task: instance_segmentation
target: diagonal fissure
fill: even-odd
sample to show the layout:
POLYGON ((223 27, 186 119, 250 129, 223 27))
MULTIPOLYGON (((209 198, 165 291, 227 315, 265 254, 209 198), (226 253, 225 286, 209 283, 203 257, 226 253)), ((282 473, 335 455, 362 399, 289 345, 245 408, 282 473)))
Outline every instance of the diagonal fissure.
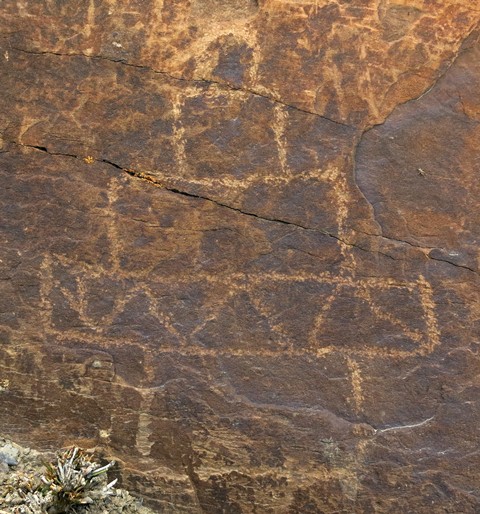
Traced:
POLYGON ((164 76, 177 81, 194 84, 209 85, 215 86, 224 90, 241 92, 265 99, 273 103, 278 104, 291 109, 320 118, 328 122, 347 128, 353 128, 352 126, 303 108, 288 103, 250 88, 242 87, 236 87, 228 83, 202 77, 194 77, 190 79, 172 74, 165 71, 156 69, 149 66, 136 64, 127 61, 123 59, 116 59, 102 55, 90 55, 78 52, 72 53, 64 53, 49 51, 35 51, 17 47, 12 47, 13 50, 32 55, 49 55, 63 57, 83 57, 83 58, 110 62, 134 68, 142 69, 152 73, 164 76))
MULTIPOLYGON (((126 174, 133 178, 144 181, 171 193, 194 199, 206 201, 218 206, 261 221, 275 223, 290 226, 306 231, 310 231, 336 240, 340 243, 364 252, 378 254, 393 260, 400 260, 395 257, 385 252, 370 249, 353 242, 346 240, 338 235, 323 229, 309 226, 279 218, 265 216, 249 211, 244 210, 211 198, 206 196, 193 193, 176 188, 167 186, 157 181, 151 176, 131 169, 127 169, 116 163, 107 159, 96 159, 97 162, 106 164, 121 172, 126 174)), ((14 141, 10 142, 15 145, 28 148, 55 156, 60 156, 79 159, 82 157, 72 154, 57 152, 52 152, 45 146, 20 143, 14 141)), ((407 241, 387 237, 382 235, 370 234, 364 232, 364 234, 373 237, 389 240, 398 243, 408 245, 421 251, 426 249, 407 241)), ((444 259, 436 258, 422 252, 425 258, 443 262, 469 271, 473 273, 478 274, 476 270, 444 259)))

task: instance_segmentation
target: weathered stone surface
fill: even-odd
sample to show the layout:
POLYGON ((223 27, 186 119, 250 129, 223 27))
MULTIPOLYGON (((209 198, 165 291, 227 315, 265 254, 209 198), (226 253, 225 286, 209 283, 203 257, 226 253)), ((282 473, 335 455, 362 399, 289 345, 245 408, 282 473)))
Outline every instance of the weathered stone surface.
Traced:
POLYGON ((160 512, 253 513, 479 512, 478 408, 479 340, 478 302, 479 268, 478 137, 480 74, 477 26, 480 13, 471 2, 315 2, 231 1, 91 2, 5 2, 2 6, 0 52, 1 215, 0 278, 0 410, 4 435, 43 449, 64 445, 101 446, 124 463, 123 485, 140 493, 160 512))

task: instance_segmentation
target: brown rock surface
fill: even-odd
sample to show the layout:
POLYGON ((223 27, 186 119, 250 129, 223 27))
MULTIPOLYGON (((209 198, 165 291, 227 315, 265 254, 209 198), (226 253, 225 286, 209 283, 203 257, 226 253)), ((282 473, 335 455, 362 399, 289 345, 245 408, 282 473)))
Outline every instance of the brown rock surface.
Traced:
POLYGON ((124 463, 123 486, 143 495, 158 512, 213 513, 479 513, 479 258, 480 216, 478 168, 480 105, 480 44, 477 31, 480 9, 467 0, 296 2, 265 0, 46 1, 6 1, 0 13, 0 137, 0 208, 0 394, 1 432, 17 441, 44 449, 70 444, 102 447, 124 463))

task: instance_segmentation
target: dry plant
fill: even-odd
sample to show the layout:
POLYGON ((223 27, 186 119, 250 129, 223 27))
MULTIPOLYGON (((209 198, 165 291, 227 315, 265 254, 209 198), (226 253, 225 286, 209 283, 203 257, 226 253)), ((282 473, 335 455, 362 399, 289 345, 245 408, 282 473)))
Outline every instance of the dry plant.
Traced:
POLYGON ((58 453, 56 463, 49 463, 45 465, 45 471, 40 477, 23 474, 14 475, 7 486, 16 498, 12 503, 16 503, 11 512, 15 514, 63 514, 79 512, 88 512, 87 507, 104 499, 115 492, 114 486, 117 480, 107 483, 106 476, 107 471, 114 465, 113 461, 101 467, 91 459, 93 457, 80 448, 75 447, 58 453))

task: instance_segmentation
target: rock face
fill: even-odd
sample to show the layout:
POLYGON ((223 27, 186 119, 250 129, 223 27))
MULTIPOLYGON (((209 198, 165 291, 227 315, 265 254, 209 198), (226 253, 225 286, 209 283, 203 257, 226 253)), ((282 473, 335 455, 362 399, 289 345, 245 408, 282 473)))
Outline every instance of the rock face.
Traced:
POLYGON ((478 178, 478 143, 480 139, 480 12, 471 0, 353 1, 195 0, 49 1, 4 1, 0 15, 0 135, 0 212, 0 430, 14 440, 46 450, 69 444, 100 447, 123 462, 123 486, 138 493, 159 512, 209 513, 474 513, 480 511, 479 394, 480 182, 478 178))

